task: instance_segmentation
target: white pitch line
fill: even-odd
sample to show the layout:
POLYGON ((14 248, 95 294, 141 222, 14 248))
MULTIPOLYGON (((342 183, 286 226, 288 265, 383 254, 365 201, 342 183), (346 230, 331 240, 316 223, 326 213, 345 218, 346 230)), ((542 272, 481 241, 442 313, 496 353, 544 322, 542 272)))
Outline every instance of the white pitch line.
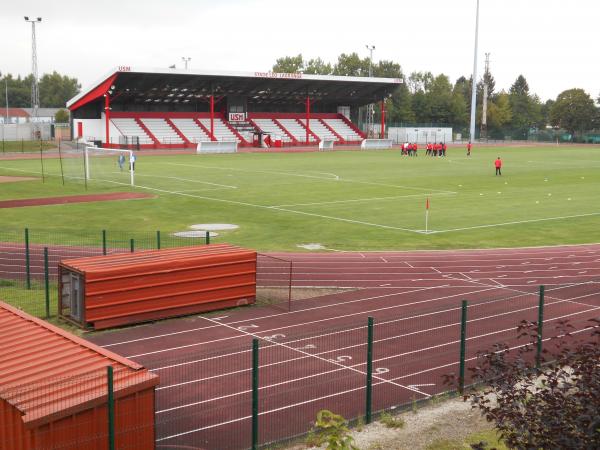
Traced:
POLYGON ((438 230, 430 231, 430 233, 435 234, 452 232, 469 230, 476 229, 496 227, 521 224, 528 223, 534 223, 546 221, 562 220, 574 218, 587 217, 597 216, 600 215, 600 212, 594 212, 596 213, 577 214, 579 215, 562 216, 546 218, 525 220, 519 221, 515 221, 502 223, 481 225, 468 227, 459 228, 442 230, 438 230))
MULTIPOLYGON (((136 184, 136 188, 173 195, 178 195, 186 197, 218 202, 269 210, 309 216, 325 219, 360 225, 364 225, 378 228, 409 232, 413 233, 422 234, 421 231, 411 229, 356 220, 349 219, 338 217, 300 211, 284 208, 275 207, 263 205, 259 205, 251 203, 212 197, 191 194, 150 187, 136 184)), ((107 180, 102 180, 104 181, 118 184, 129 185, 126 183, 114 182, 107 180)))
POLYGON ((238 189, 238 186, 227 185, 197 180, 171 176, 164 176, 149 174, 136 174, 136 178, 142 177, 159 178, 169 179, 194 183, 211 185, 225 188, 238 189))
POLYGON ((328 177, 320 177, 292 172, 283 172, 264 170, 251 170, 238 168, 226 167, 210 166, 194 164, 166 163, 170 165, 189 167, 195 167, 211 169, 235 171, 247 173, 253 172, 258 173, 263 173, 287 176, 291 176, 309 178, 319 179, 327 181, 339 181, 343 182, 388 187, 403 189, 408 189, 418 191, 429 191, 450 194, 457 194, 457 192, 453 191, 434 189, 430 189, 412 186, 397 185, 348 179, 339 178, 335 179, 328 177))
POLYGON ((314 206, 336 204, 363 202, 379 201, 384 200, 391 200, 403 198, 423 197, 428 196, 453 195, 453 193, 421 193, 419 194, 403 195, 397 196, 379 197, 369 198, 353 199, 333 201, 319 202, 308 203, 292 204, 288 204, 270 206, 273 208, 284 207, 310 206, 314 206))

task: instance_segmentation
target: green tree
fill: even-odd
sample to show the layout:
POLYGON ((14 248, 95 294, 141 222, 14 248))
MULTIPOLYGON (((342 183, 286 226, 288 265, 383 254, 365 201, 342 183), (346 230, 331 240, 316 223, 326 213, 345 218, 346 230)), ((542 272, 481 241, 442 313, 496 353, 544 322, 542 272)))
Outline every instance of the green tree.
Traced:
POLYGON ((25 108, 31 106, 31 83, 32 79, 31 75, 25 78, 19 76, 15 78, 10 74, 5 74, 0 81, 0 107, 5 107, 6 103, 5 89, 5 82, 8 90, 8 101, 9 107, 25 108))
POLYGON ((552 125, 563 128, 574 135, 576 131, 582 132, 587 129, 591 128, 597 111, 592 98, 582 89, 575 88, 564 91, 559 94, 555 102, 550 109, 550 120, 552 125))
POLYGON ((277 58, 275 63, 272 68, 272 72, 285 73, 298 73, 303 71, 304 67, 304 63, 303 58, 301 53, 296 56, 286 56, 277 58))
POLYGON ((55 71, 50 74, 44 74, 39 81, 39 85, 40 107, 61 107, 65 106, 66 102, 77 94, 80 90, 81 86, 76 78, 72 78, 65 75, 61 75, 55 71))
POLYGON ((487 122, 488 128, 488 136, 495 139, 503 139, 507 132, 507 127, 509 127, 512 120, 512 113, 509 96, 503 89, 501 92, 495 95, 493 99, 488 102, 487 122))
POLYGON ((56 112, 55 117, 55 122, 58 123, 68 123, 69 121, 69 112, 64 109, 60 109, 56 112))
POLYGON ((369 58, 361 59, 355 51, 354 53, 348 54, 343 53, 338 56, 338 60, 334 67, 333 72, 334 75, 345 76, 368 76, 369 72, 370 62, 369 58))
POLYGON ((377 63, 378 64, 373 66, 373 76, 377 77, 392 78, 396 78, 403 79, 404 77, 400 64, 394 62, 389 60, 382 60, 377 63))
POLYGON ((303 73, 308 74, 328 75, 332 73, 333 69, 330 63, 326 63, 320 58, 316 58, 314 59, 310 59, 305 65, 303 73))
POLYGON ((529 87, 524 75, 519 75, 509 90, 509 100, 512 113, 511 126, 513 130, 513 137, 519 139, 526 139, 531 128, 537 126, 541 118, 541 102, 537 96, 529 94, 529 87))

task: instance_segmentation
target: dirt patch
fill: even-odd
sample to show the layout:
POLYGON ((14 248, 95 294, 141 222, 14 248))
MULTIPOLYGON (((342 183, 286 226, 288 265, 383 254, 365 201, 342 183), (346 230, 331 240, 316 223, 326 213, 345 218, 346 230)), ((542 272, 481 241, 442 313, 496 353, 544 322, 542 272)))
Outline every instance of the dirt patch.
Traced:
POLYGON ((0 176, 0 183, 9 183, 23 181, 32 181, 39 180, 39 178, 31 177, 27 177, 7 176, 0 176))
POLYGON ((51 205, 75 203, 94 202, 137 199, 152 198, 156 196, 149 194, 125 192, 116 192, 118 193, 102 194, 79 195, 73 196, 51 197, 27 199, 0 201, 0 208, 10 208, 34 206, 51 205))
MULTIPOLYGON (((399 416, 405 423, 404 427, 399 429, 389 428, 379 422, 375 422, 365 427, 360 432, 355 430, 351 433, 355 440, 355 444, 359 449, 378 450, 423 450, 440 440, 462 440, 471 434, 492 429, 491 425, 482 417, 478 410, 472 409, 469 402, 464 402, 460 399, 451 399, 438 404, 419 408, 416 412, 405 412, 399 416)), ((308 448, 303 444, 293 444, 284 448, 291 450, 299 450, 308 448)))

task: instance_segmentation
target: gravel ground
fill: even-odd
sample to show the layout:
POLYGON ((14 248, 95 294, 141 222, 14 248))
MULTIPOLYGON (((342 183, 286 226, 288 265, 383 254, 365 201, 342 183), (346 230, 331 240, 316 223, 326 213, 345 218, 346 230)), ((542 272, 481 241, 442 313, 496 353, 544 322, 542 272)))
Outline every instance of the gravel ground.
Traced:
MULTIPOLYGON (((376 422, 364 427, 362 432, 354 431, 352 434, 355 440, 355 445, 362 450, 412 450, 425 449, 434 442, 441 439, 448 440, 461 440, 473 433, 493 428, 480 415, 478 411, 472 409, 469 402, 463 402, 461 398, 444 401, 438 404, 422 407, 415 413, 408 411, 399 416, 404 420, 405 426, 400 429, 388 428, 380 423, 376 422)), ((286 448, 290 450, 298 450, 307 448, 305 444, 297 444, 286 448)))

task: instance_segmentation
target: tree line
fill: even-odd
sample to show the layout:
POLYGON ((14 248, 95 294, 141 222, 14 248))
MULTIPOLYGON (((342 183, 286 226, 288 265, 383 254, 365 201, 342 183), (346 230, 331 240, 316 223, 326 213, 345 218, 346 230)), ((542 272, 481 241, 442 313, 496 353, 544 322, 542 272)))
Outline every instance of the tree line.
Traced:
MULTIPOLYGON (((40 107, 51 108, 64 108, 67 101, 79 93, 81 86, 76 78, 60 74, 55 71, 50 74, 45 74, 38 80, 40 107)), ((31 107, 31 87, 33 78, 31 74, 25 77, 19 75, 15 77, 11 74, 4 74, 0 73, 0 107, 6 107, 6 91, 8 91, 8 103, 9 107, 18 108, 27 108, 31 107)))
MULTIPOLYGON (((448 76, 442 73, 436 75, 430 72, 413 72, 406 77, 398 63, 388 60, 381 60, 371 66, 370 58, 360 58, 357 53, 341 53, 333 64, 318 58, 305 60, 301 54, 278 58, 272 68, 274 72, 348 76, 368 76, 370 68, 374 77, 400 78, 403 82, 386 103, 386 120, 390 123, 428 123, 451 125, 456 132, 467 133, 470 116, 472 77, 461 76, 453 84, 448 76)), ((535 94, 531 93, 527 80, 523 75, 519 75, 507 91, 503 89, 497 90, 494 78, 489 71, 477 83, 477 105, 476 126, 480 129, 482 117, 482 100, 485 81, 488 87, 487 118, 487 132, 489 138, 500 139, 510 136, 514 139, 526 139, 531 132, 544 131, 548 125, 564 130, 575 136, 589 130, 600 128, 600 111, 591 96, 582 89, 574 88, 560 93, 556 99, 550 99, 544 102, 535 94)), ((600 96, 596 99, 600 104, 600 96)))

